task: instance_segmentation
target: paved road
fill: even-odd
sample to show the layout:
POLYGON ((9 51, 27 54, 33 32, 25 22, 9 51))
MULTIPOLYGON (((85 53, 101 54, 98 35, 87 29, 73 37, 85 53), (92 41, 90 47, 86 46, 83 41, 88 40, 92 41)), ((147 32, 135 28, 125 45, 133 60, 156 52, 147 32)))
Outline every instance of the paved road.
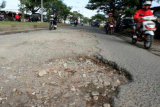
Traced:
MULTIPOLYGON (((114 106, 117 107, 160 107, 160 78, 159 80, 160 74, 160 57, 152 53, 152 49, 148 51, 148 50, 143 49, 143 45, 141 44, 136 45, 132 45, 128 40, 119 38, 120 37, 106 35, 104 31, 98 28, 86 27, 81 27, 79 26, 75 28, 73 27, 61 28, 56 31, 39 31, 27 33, 9 35, 5 37, 0 35, 0 57, 1 61, 0 65, 5 64, 9 66, 16 64, 18 64, 18 67, 34 65, 38 65, 51 59, 51 58, 62 57, 66 57, 69 55, 84 54, 88 54, 92 55, 100 50, 99 54, 103 56, 107 60, 115 62, 120 66, 127 69, 132 76, 133 81, 123 86, 119 87, 119 91, 118 95, 114 99, 114 106), (54 54, 54 51, 50 54, 50 50, 58 50, 57 51, 61 54, 54 54), (57 47, 56 43, 61 43, 61 48, 57 47), (76 47, 68 50, 71 45, 76 47), (70 29, 75 30, 73 34, 70 29), (65 36, 69 37, 66 40, 65 36), (34 44, 33 48, 30 46, 34 44), (81 37, 77 36, 81 34, 81 37), (36 54, 40 52, 42 54, 36 54), (27 63, 25 66, 23 63, 27 63), (30 63, 30 59, 32 62, 30 63), (18 51, 14 50, 17 49, 18 51), (10 42, 10 44, 7 43, 10 42), (85 44, 82 43, 85 42, 85 44), (63 54, 66 53, 66 55, 63 54), (41 57, 41 59, 38 58, 41 57)), ((15 65, 15 70, 17 67, 15 65)))
POLYGON ((22 70, 26 70, 31 69, 31 66, 35 68, 40 68, 40 64, 46 63, 53 59, 58 58, 70 57, 74 56, 83 55, 91 55, 95 52, 98 52, 98 49, 94 47, 97 43, 96 39, 95 41, 95 36, 90 35, 90 33, 85 32, 80 29, 76 29, 73 27, 61 27, 56 30, 50 30, 52 31, 46 30, 36 31, 30 32, 18 33, 6 35, 0 35, 0 68, 2 67, 9 68, 16 71, 21 69, 22 70))
MULTIPOLYGON (((101 55, 107 60, 115 62, 120 66, 127 69, 132 76, 133 80, 133 81, 128 84, 119 87, 119 92, 118 96, 114 98, 114 106, 117 107, 160 107, 160 57, 155 55, 151 52, 153 49, 148 50, 150 51, 144 49, 142 44, 132 45, 126 38, 125 40, 118 38, 120 37, 106 35, 105 36, 104 31, 100 31, 99 29, 95 28, 94 31, 99 33, 95 33, 98 43, 97 47, 101 49, 100 55, 101 55)), ((154 47, 153 45, 154 49, 155 50, 155 45, 154 47)))

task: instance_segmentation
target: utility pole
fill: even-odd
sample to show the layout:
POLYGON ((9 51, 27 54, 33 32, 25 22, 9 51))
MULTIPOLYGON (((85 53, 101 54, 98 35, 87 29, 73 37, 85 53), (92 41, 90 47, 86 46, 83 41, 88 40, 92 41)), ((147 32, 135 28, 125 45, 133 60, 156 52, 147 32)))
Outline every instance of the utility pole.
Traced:
POLYGON ((21 0, 21 5, 22 17, 22 22, 24 22, 24 0, 21 0))
POLYGON ((43 0, 41 0, 41 22, 43 22, 43 0))
POLYGON ((22 3, 22 22, 24 22, 24 3, 22 3))

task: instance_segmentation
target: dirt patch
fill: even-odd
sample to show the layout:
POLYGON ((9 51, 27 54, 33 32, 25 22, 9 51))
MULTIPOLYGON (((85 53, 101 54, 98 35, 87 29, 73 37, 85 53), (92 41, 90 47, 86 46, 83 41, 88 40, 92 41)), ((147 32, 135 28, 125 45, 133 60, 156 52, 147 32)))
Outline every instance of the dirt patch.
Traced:
POLYGON ((79 57, 77 58, 53 59, 43 65, 45 69, 36 71, 32 71, 18 72, 13 71, 5 72, 1 73, 0 78, 0 105, 1 107, 5 106, 18 107, 111 107, 111 98, 116 95, 116 91, 118 86, 129 82, 124 73, 121 74, 110 66, 101 62, 101 61, 93 58, 85 57, 79 57))

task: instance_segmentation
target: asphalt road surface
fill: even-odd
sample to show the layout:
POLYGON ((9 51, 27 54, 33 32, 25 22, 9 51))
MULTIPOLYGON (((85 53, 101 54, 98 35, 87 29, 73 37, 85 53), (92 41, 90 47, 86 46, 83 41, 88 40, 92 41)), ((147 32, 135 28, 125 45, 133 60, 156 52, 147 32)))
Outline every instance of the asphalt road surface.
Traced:
POLYGON ((159 55, 155 55, 153 51, 153 50, 157 50, 158 53, 159 51, 159 47, 154 46, 149 50, 147 50, 143 48, 143 44, 139 44, 133 45, 131 44, 131 40, 127 38, 125 39, 120 39, 124 37, 120 37, 120 38, 115 36, 105 35, 105 32, 95 28, 95 33, 98 43, 97 47, 101 49, 100 54, 101 55, 106 59, 110 61, 116 62, 117 64, 123 68, 127 69, 127 70, 131 75, 133 79, 132 82, 129 83, 125 85, 119 87, 119 91, 118 95, 114 99, 114 103, 113 103, 115 107, 160 107, 160 78, 159 80, 160 74, 160 59, 159 55))
POLYGON ((54 58, 66 57, 74 55, 93 55, 99 53, 106 60, 114 62, 123 68, 125 68, 132 76, 133 80, 127 84, 120 86, 118 92, 117 96, 113 100, 113 106, 118 107, 160 107, 160 64, 160 59, 159 55, 153 53, 159 52, 159 47, 153 46, 153 48, 149 50, 143 49, 143 44, 139 44, 139 43, 135 45, 131 44, 131 40, 128 38, 111 35, 106 35, 104 31, 100 28, 96 28, 88 26, 79 26, 75 27, 71 26, 72 27, 59 27, 56 31, 52 30, 52 31, 47 30, 37 31, 25 33, 20 33, 8 35, 4 35, 0 36, 0 62, 1 70, 5 69, 3 68, 9 69, 11 68, 15 70, 29 70, 31 65, 36 67, 31 69, 35 69, 42 63, 46 62, 51 59, 54 58), (62 43, 57 47, 56 43, 62 43), (73 46, 76 48, 69 48, 73 46))

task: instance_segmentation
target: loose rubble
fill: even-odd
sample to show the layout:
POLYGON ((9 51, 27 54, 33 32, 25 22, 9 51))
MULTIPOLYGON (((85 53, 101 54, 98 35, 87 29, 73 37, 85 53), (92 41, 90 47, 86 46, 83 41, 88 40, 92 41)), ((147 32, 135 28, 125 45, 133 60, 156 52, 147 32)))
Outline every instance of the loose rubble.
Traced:
POLYGON ((2 76, 1 81, 7 81, 0 83, 1 88, 0 89, 0 107, 4 107, 8 106, 15 107, 111 107, 111 98, 116 95, 116 90, 118 86, 129 82, 123 74, 119 75, 117 71, 111 67, 102 63, 102 62, 86 57, 79 57, 77 58, 55 59, 43 65, 45 69, 41 69, 37 71, 28 71, 20 73, 12 71, 8 75, 2 76))

